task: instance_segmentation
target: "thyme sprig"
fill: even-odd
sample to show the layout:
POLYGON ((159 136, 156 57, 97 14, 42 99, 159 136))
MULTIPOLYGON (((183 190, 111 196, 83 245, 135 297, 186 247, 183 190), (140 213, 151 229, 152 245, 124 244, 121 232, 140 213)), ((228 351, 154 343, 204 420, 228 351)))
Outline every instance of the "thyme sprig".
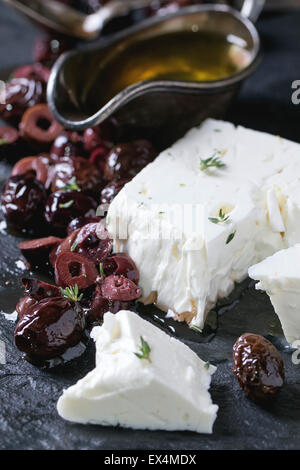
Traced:
POLYGON ((73 177, 72 177, 70 181, 61 189, 64 191, 80 191, 80 189, 78 185, 77 184, 75 176, 73 177))
POLYGON ((100 263, 99 265, 99 269, 101 277, 105 277, 105 271, 104 273, 103 263, 100 263))
POLYGON ((201 328, 196 325, 190 325, 190 328, 196 332, 201 333, 202 333, 202 332, 201 328))
POLYGON ((235 231, 231 233, 228 237, 226 241, 226 244, 230 243, 233 239, 236 233, 236 230, 233 230, 235 231))
POLYGON ((133 353, 140 359, 145 359, 151 362, 150 355, 151 349, 149 345, 144 339, 141 335, 140 337, 141 344, 140 349, 140 350, 141 351, 133 353))
POLYGON ((79 243, 75 240, 73 244, 71 246, 71 252, 76 252, 78 244, 79 243))
POLYGON ((209 217, 208 220, 214 224, 223 223, 229 220, 230 216, 223 212, 222 208, 220 208, 218 217, 209 217))
POLYGON ((79 289, 77 284, 73 285, 75 286, 71 286, 67 287, 64 289, 60 287, 61 294, 65 297, 75 302, 79 302, 82 298, 83 297, 83 293, 82 292, 79 296, 79 289))
POLYGON ((212 155, 212 156, 206 159, 200 159, 200 170, 202 171, 206 170, 211 167, 221 168, 226 166, 225 163, 222 162, 220 158, 220 155, 222 155, 222 152, 218 150, 212 155))
POLYGON ((69 202, 59 204, 59 208, 62 209, 67 209, 71 207, 73 205, 74 201, 75 200, 72 200, 68 201, 69 202))

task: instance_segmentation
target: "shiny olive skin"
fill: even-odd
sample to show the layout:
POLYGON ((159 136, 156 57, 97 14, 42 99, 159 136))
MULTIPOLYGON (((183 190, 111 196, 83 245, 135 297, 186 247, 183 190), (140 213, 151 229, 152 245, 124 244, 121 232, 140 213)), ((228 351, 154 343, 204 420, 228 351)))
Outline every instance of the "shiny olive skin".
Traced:
POLYGON ((54 236, 47 237, 21 242, 18 246, 21 251, 23 255, 30 265, 32 269, 36 268, 44 268, 48 265, 50 252, 62 242, 62 239, 54 236))
POLYGON ((106 257, 102 264, 103 269, 106 276, 109 276, 113 274, 120 275, 124 276, 136 284, 138 284, 139 280, 139 272, 133 260, 125 253, 114 253, 110 256, 106 257))
POLYGON ((20 299, 16 306, 16 311, 18 315, 18 320, 20 320, 28 311, 31 307, 37 303, 37 300, 32 297, 33 296, 26 295, 20 299))
POLYGON ((85 326, 85 319, 83 311, 79 304, 60 296, 61 297, 48 297, 34 303, 23 314, 16 327, 15 334, 15 343, 18 349, 23 352, 29 357, 42 360, 54 358, 64 353, 67 349, 76 345, 81 339, 85 326))
POLYGON ((63 239, 63 240, 58 246, 53 248, 50 252, 49 257, 49 261, 51 266, 54 268, 57 257, 62 253, 71 251, 74 243, 76 239, 78 233, 80 229, 78 229, 73 232, 67 235, 67 237, 63 239))
POLYGON ((95 284, 99 276, 99 273, 93 262, 91 261, 81 254, 73 252, 63 252, 57 256, 55 263, 55 280, 56 284, 64 288, 77 285, 79 290, 83 290, 95 284))
POLYGON ((46 221, 51 227, 54 232, 60 234, 66 234, 68 225, 73 219, 81 216, 85 217, 94 216, 97 206, 97 202, 91 197, 81 192, 75 191, 57 191, 54 193, 50 194, 46 202, 44 216, 46 221))
POLYGON ((59 287, 42 281, 38 279, 34 278, 22 278, 21 282, 25 290, 25 293, 33 299, 39 301, 45 298, 52 297, 59 297, 61 294, 59 287))
POLYGON ((45 188, 41 182, 35 179, 34 173, 30 172, 23 175, 16 175, 9 178, 6 182, 2 190, 1 201, 3 215, 5 216, 7 223, 19 229, 32 227, 36 224, 38 226, 45 202, 46 198, 46 192, 45 188))
POLYGON ((127 179, 114 179, 109 183, 105 186, 101 192, 100 201, 101 204, 105 205, 109 205, 115 197, 129 180, 127 179))
POLYGON ((6 104, 0 104, 0 118, 15 125, 19 123, 24 113, 28 108, 44 102, 46 101, 46 83, 43 81, 24 78, 14 78, 6 84, 6 104))
POLYGON ((110 254, 112 247, 112 241, 109 236, 109 234, 104 226, 102 224, 101 239, 99 237, 99 233, 97 230, 101 224, 93 222, 85 225, 79 231, 76 238, 76 251, 83 255, 91 261, 96 265, 103 261, 110 254))
POLYGON ((96 223, 101 221, 101 217, 93 216, 91 217, 78 217, 72 220, 68 225, 67 229, 68 235, 69 235, 77 230, 90 223, 96 223))
POLYGON ((133 301, 125 301, 113 300, 103 297, 100 284, 97 284, 92 298, 89 303, 89 305, 86 309, 85 307, 86 317, 88 324, 97 324, 102 323, 104 314, 109 311, 113 313, 116 313, 121 310, 130 310, 133 304, 133 301))
POLYGON ((38 156, 26 157, 19 160, 14 166, 11 174, 12 176, 20 174, 24 174, 28 172, 35 172, 35 178, 39 181, 46 186, 48 186, 48 181, 50 170, 49 161, 46 155, 40 155, 38 156))
POLYGON ((83 140, 81 135, 76 132, 69 131, 65 131, 57 137, 54 142, 51 148, 50 153, 51 157, 55 160, 59 160, 60 158, 67 157, 71 157, 82 156, 86 153, 83 147, 83 140))
POLYGON ((257 334, 246 333, 238 338, 233 347, 233 372, 247 397, 253 400, 259 401, 271 398, 278 394, 284 382, 284 366, 283 361, 278 351, 272 343, 262 336, 257 334))
POLYGON ((104 169, 104 178, 108 181, 115 179, 131 179, 149 163, 154 160, 157 154, 151 143, 146 140, 136 140, 131 142, 119 144, 112 148, 106 158, 106 163, 104 169))
POLYGON ((85 192, 99 197, 103 184, 101 173, 96 166, 84 158, 80 157, 73 157, 69 158, 65 157, 60 159, 54 167, 53 172, 53 176, 51 188, 52 192, 62 189, 71 181, 75 179, 77 185, 82 192, 85 192))

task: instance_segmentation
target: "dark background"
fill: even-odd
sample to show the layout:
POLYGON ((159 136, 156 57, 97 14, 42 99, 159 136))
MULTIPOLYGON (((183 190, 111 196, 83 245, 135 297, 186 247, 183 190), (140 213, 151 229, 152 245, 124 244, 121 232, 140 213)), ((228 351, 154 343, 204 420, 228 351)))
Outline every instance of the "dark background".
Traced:
MULTIPOLYGON (((41 371, 23 360, 13 345, 13 323, 0 315, 0 339, 5 341, 7 348, 7 365, 0 365, 0 449, 239 449, 298 449, 300 445, 299 431, 300 413, 300 369, 292 364, 290 351, 286 350, 281 342, 280 326, 266 295, 253 290, 253 285, 235 293, 239 301, 222 310, 218 318, 218 334, 210 341, 201 343, 196 333, 187 333, 187 327, 181 325, 179 329, 186 343, 204 359, 218 365, 218 370, 214 377, 211 390, 213 399, 220 407, 212 436, 178 432, 171 433, 127 430, 70 424, 59 418, 55 408, 56 402, 63 389, 85 375, 92 367, 94 354, 92 344, 82 357, 67 366, 50 371, 41 371), (278 344, 285 362, 286 374, 286 384, 277 400, 268 406, 258 406, 247 400, 232 375, 232 345, 235 339, 245 331, 258 332, 268 336, 271 330, 279 340, 278 344)), ((235 102, 227 113, 226 119, 254 128, 267 131, 300 142, 300 107, 291 103, 291 82, 300 78, 300 11, 291 10, 279 13, 264 12, 257 25, 262 39, 264 54, 263 60, 258 70, 245 84, 235 102)), ((34 38, 41 33, 0 2, 0 69, 31 62, 34 38)), ((20 266, 15 262, 20 258, 16 237, 2 233, 0 228, 0 310, 8 313, 14 310, 16 300, 21 294, 18 278, 24 274, 20 266), (11 281, 10 288, 4 284, 7 280, 11 281)), ((4 176, 5 168, 0 165, 1 180, 4 176)))

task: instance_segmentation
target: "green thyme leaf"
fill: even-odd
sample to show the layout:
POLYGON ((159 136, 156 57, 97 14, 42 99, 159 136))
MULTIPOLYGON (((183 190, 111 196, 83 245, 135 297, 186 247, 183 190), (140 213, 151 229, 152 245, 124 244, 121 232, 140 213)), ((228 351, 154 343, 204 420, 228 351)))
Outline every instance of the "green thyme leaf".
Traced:
POLYGON ((199 333, 202 333, 202 331, 199 327, 195 325, 191 325, 190 328, 199 333))
POLYGON ((219 213, 218 217, 209 217, 208 220, 213 223, 216 224, 228 221, 229 219, 229 215, 226 215, 223 211, 221 207, 219 213))
POLYGON ((75 176, 62 188, 62 190, 67 191, 80 191, 80 189, 77 184, 75 176))
POLYGON ((136 353, 133 353, 140 359, 145 359, 151 362, 149 355, 150 356, 151 349, 148 343, 144 340, 142 336, 140 336, 141 345, 140 347, 140 351, 136 353))
POLYGON ((75 286, 71 286, 67 287, 64 289, 60 287, 61 294, 65 297, 75 302, 79 302, 82 299, 83 295, 84 294, 80 294, 79 296, 79 289, 77 284, 73 285, 75 286))
POLYGON ((203 171, 211 167, 221 168, 226 166, 220 159, 220 155, 222 155, 222 152, 218 150, 210 157, 206 159, 200 159, 200 170, 203 171))
POLYGON ((207 362, 204 364, 204 368, 207 370, 209 370, 210 366, 210 364, 211 363, 207 362))
POLYGON ((100 263, 99 265, 99 269, 101 277, 105 277, 105 273, 103 267, 103 263, 100 263))
POLYGON ((235 231, 231 233, 228 237, 226 241, 226 244, 230 243, 233 239, 236 233, 236 229, 235 231))
POLYGON ((220 222, 219 218, 211 217, 209 217, 208 220, 213 223, 216 224, 218 224, 220 222))
POLYGON ((71 247, 71 252, 75 252, 77 248, 78 244, 77 240, 76 242, 75 240, 71 247))
POLYGON ((71 207, 73 205, 74 201, 75 200, 72 200, 68 201, 69 202, 59 204, 59 208, 62 209, 67 209, 71 207))

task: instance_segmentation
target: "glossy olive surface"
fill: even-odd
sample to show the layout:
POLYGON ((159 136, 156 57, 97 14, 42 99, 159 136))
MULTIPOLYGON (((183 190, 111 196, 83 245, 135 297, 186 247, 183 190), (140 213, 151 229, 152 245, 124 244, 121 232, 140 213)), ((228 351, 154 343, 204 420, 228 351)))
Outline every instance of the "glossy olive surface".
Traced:
POLYGON ((255 400, 266 400, 277 395, 284 384, 284 368, 283 361, 278 351, 273 344, 262 336, 257 334, 245 333, 236 341, 233 347, 233 371, 241 387, 249 398, 255 400))

